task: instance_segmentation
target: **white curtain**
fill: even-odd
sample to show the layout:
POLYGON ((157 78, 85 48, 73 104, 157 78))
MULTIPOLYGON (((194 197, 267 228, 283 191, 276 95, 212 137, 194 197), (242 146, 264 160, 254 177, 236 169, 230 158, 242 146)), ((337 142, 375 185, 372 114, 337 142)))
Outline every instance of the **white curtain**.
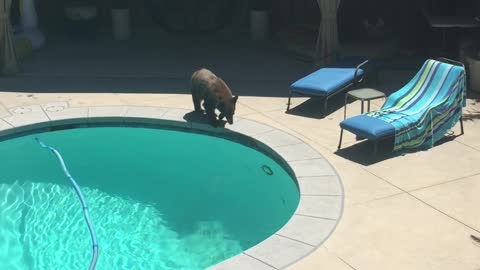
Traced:
POLYGON ((340 0, 317 0, 320 9, 321 15, 321 22, 319 27, 315 50, 314 60, 316 65, 321 67, 326 66, 335 62, 339 52, 338 30, 337 19, 337 14, 338 8, 340 4, 340 0))
POLYGON ((14 38, 11 24, 10 19, 10 9, 12 0, 0 0, 0 72, 6 74, 10 74, 18 72, 18 68, 17 61, 15 53, 14 42, 13 38, 14 38))

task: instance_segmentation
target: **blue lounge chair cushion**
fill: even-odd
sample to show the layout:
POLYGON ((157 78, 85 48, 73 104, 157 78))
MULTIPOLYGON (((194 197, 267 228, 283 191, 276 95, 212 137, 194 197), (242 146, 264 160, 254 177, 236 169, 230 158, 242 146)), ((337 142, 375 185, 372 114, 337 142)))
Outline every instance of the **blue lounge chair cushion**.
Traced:
MULTIPOLYGON (((353 82, 355 77, 355 68, 323 68, 308 75, 292 84, 291 87, 293 90, 295 92, 306 95, 323 96, 327 96, 339 90, 353 82)), ((363 76, 363 70, 358 70, 358 76, 363 76)))
POLYGON ((341 128, 342 128, 362 137, 366 138, 370 140, 378 140, 395 134, 395 129, 393 125, 382 120, 365 115, 360 115, 347 119, 340 123, 341 128))

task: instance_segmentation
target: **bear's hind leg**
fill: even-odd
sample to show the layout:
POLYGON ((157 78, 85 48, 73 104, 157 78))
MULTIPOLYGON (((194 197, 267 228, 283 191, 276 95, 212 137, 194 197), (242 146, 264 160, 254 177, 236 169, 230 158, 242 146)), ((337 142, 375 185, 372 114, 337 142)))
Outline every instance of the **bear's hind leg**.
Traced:
POLYGON ((192 98, 195 112, 203 112, 202 107, 201 109, 201 104, 202 98, 197 95, 193 93, 192 94, 192 98))
POLYGON ((215 112, 215 107, 211 108, 213 107, 208 106, 208 103, 206 107, 205 105, 206 114, 209 121, 214 127, 217 127, 218 125, 217 116, 215 112))

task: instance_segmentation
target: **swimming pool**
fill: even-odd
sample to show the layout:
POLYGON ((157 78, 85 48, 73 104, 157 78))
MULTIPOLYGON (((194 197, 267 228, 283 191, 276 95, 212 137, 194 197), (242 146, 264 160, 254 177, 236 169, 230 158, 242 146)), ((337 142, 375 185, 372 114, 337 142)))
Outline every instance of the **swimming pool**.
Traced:
POLYGON ((175 130, 125 127, 94 127, 69 129, 24 136, 0 142, 0 152, 4 158, 0 165, 0 269, 86 269, 90 263, 91 243, 79 201, 54 156, 38 145, 34 138, 38 137, 61 152, 72 174, 78 182, 89 205, 91 219, 96 229, 100 252, 97 269, 204 269, 240 253, 264 240, 281 228, 292 216, 299 202, 298 186, 287 166, 266 151, 251 148, 241 143, 217 137, 175 130))

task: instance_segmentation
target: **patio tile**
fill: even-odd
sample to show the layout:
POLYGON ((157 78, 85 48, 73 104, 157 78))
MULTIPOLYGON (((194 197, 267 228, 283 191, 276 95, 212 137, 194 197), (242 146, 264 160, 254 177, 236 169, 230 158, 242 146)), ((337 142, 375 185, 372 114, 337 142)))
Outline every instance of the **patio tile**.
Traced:
MULTIPOLYGON (((474 120, 464 121, 464 126, 465 134, 455 139, 459 141, 464 144, 474 148, 480 151, 480 139, 478 138, 480 133, 480 119, 478 119, 474 120)), ((459 127, 455 128, 456 133, 459 133, 459 127)))
POLYGON ((21 106, 17 107, 9 108, 9 111, 11 115, 21 115, 35 113, 43 112, 43 110, 41 106, 39 105, 31 105, 27 106, 21 106))
POLYGON ((135 107, 131 106, 126 108, 128 109, 127 110, 124 117, 143 118, 161 119, 163 116, 168 110, 167 108, 155 107, 143 107, 139 106, 135 107))
POLYGON ((70 98, 69 103, 71 107, 100 106, 121 106, 125 104, 125 103, 121 101, 118 94, 92 93, 77 93, 79 94, 69 95, 70 98))
POLYGON ((58 112, 63 110, 69 108, 69 106, 68 102, 64 101, 59 101, 57 102, 51 102, 44 104, 41 105, 43 109, 46 113, 53 112, 58 112))
POLYGON ((420 270, 431 269, 441 270, 478 269, 480 265, 480 258, 478 246, 473 245, 469 238, 470 234, 474 232, 458 222, 453 220, 441 213, 406 194, 371 202, 365 204, 347 207, 337 230, 325 244, 327 249, 346 261, 356 269, 420 270))
POLYGON ((162 117, 162 119, 167 120, 183 122, 187 122, 186 121, 184 118, 187 113, 189 113, 189 111, 184 109, 168 109, 164 114, 162 117))
POLYGON ((266 263, 278 269, 285 267, 294 262, 300 258, 306 255, 314 249, 314 247, 286 238, 279 236, 275 235, 261 243, 261 245, 258 245, 250 249, 245 252, 246 254, 266 263))
POLYGON ((222 263, 218 265, 208 268, 208 270, 237 270, 242 269, 263 270, 274 270, 277 268, 274 268, 256 259, 244 254, 241 254, 222 263))
POLYGON ((283 131, 275 129, 271 131, 259 134, 255 136, 255 140, 256 139, 262 142, 271 147, 275 147, 286 146, 301 143, 302 141, 295 137, 283 131))
POLYGON ((5 121, 1 119, 0 120, 0 130, 4 130, 12 128, 13 126, 9 124, 5 121))
POLYGON ((343 196, 303 196, 300 198, 300 202, 296 212, 296 214, 301 215, 320 218, 331 219, 335 220, 339 218, 342 212, 343 208, 343 196))
POLYGON ((88 114, 89 117, 123 117, 127 111, 127 107, 123 106, 97 106, 93 107, 89 107, 88 114))
MULTIPOLYGON (((155 106, 167 105, 162 101, 168 98, 176 97, 178 95, 170 94, 144 94, 140 93, 130 94, 125 94, 121 93, 123 94, 118 94, 118 98, 121 103, 125 105, 136 106, 157 107, 155 106)), ((168 107, 172 107, 171 105, 168 107)))
POLYGON ((0 103, 0 118, 6 117, 11 115, 8 109, 2 105, 0 103))
POLYGON ((286 226, 281 229, 277 234, 285 237, 306 243, 315 246, 319 245, 325 241, 335 228, 337 221, 335 220, 318 219, 318 218, 304 216, 294 215, 286 226))
POLYGON ((171 108, 175 108, 187 110, 188 112, 192 112, 194 110, 192 98, 190 94, 185 94, 183 95, 175 95, 159 99, 153 104, 150 105, 152 105, 162 107, 171 108))
POLYGON ((412 192, 412 194, 428 204, 456 219, 457 219, 474 228, 480 231, 480 212, 479 208, 480 204, 480 175, 476 175, 468 178, 427 188, 412 192))
POLYGON ((236 106, 235 115, 236 116, 241 116, 253 114, 257 113, 257 111, 256 111, 248 106, 249 105, 242 104, 241 102, 237 102, 236 106))
POLYGON ((337 174, 335 172, 328 162, 325 159, 321 158, 319 159, 314 159, 297 161, 293 161, 289 163, 295 173, 297 177, 303 177, 324 176, 333 176, 337 174))
MULTIPOLYGON (((332 151, 336 151, 339 140, 340 132, 339 124, 343 119, 343 112, 340 110, 324 118, 314 117, 304 117, 300 115, 291 114, 287 114, 281 111, 275 111, 266 113, 267 116, 286 126, 309 139, 327 148, 332 151)), ((345 131, 343 141, 344 143, 355 142, 355 136, 345 131)))
POLYGON ((298 180, 300 186, 301 194, 304 195, 335 195, 339 196, 343 195, 343 190, 340 181, 337 176, 323 176, 319 177, 299 177, 298 180))
POLYGON ((31 106, 27 106, 12 108, 8 111, 12 114, 2 119, 12 126, 16 127, 34 124, 41 123, 42 126, 48 126, 49 119, 42 109, 39 105, 33 105, 31 106))
POLYGON ((295 264, 285 269, 288 270, 352 270, 352 268, 340 259, 337 256, 330 252, 324 247, 321 247, 307 257, 295 264))
POLYGON ((5 106, 9 108, 14 107, 28 106, 35 105, 50 103, 60 102, 64 102, 69 99, 64 97, 64 94, 58 93, 26 93, 10 92, 8 93, 4 92, 0 95, 2 96, 1 101, 5 106))
POLYGON ((478 165, 480 158, 480 152, 454 141, 450 141, 428 150, 400 156, 383 161, 370 166, 366 167, 368 171, 408 191, 446 182, 452 180, 480 173, 480 168, 478 165), (455 164, 456 165, 452 166, 452 156, 455 164))
POLYGON ((281 110, 285 111, 287 107, 287 98, 281 98, 261 97, 257 97, 243 96, 239 98, 239 102, 241 103, 248 104, 249 107, 258 112, 266 112, 276 110, 281 110))
POLYGON ((106 121, 113 122, 124 122, 123 118, 127 111, 127 107, 123 106, 105 106, 101 107, 89 107, 88 114, 89 119, 87 120, 90 122, 102 122, 106 121))
POLYGON ((322 156, 316 150, 304 143, 300 143, 298 144, 290 145, 273 147, 274 150, 279 154, 287 161, 294 161, 312 159, 322 158, 322 156))
POLYGON ((323 154, 328 161, 333 165, 340 177, 344 188, 345 196, 345 204, 355 204, 367 202, 373 200, 403 193, 403 191, 382 179, 371 173, 367 169, 362 166, 331 153, 325 152, 324 150, 323 154))
POLYGON ((66 108, 62 110, 56 111, 46 111, 47 114, 52 121, 61 120, 67 120, 75 122, 84 122, 88 117, 88 108, 86 107, 79 107, 75 108, 66 108))
POLYGON ((11 134, 13 132, 12 128, 14 128, 9 124, 3 120, 0 119, 0 136, 5 135, 11 134))
POLYGON ((273 130, 272 127, 253 121, 244 119, 239 119, 234 125, 226 127, 230 130, 244 134, 248 136, 254 136, 258 134, 268 132, 272 130, 273 130))
POLYGON ((277 119, 271 117, 267 114, 261 113, 256 113, 254 114, 250 114, 242 116, 243 119, 246 119, 256 121, 256 122, 264 124, 277 129, 282 130, 300 139, 304 140, 306 139, 304 136, 292 129, 288 126, 284 125, 277 119))

